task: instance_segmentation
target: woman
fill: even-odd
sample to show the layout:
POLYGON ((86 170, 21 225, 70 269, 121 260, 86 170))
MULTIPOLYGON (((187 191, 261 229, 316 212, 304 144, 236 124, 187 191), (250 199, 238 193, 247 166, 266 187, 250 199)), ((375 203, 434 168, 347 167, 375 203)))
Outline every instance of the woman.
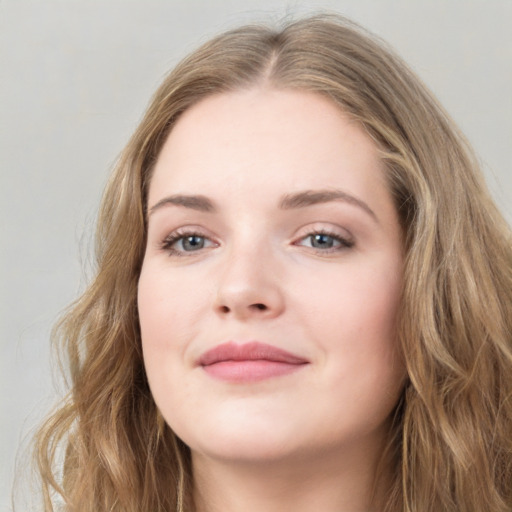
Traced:
POLYGON ((63 497, 67 510, 230 511, 234 510, 413 511, 504 511, 512 509, 512 403, 512 256, 510 231, 491 200, 466 142, 424 86, 388 48, 345 20, 323 16, 295 22, 280 31, 247 26, 219 36, 186 58, 163 82, 119 162, 105 194, 99 221, 97 277, 58 328, 69 357, 72 386, 68 401, 48 420, 37 441, 48 511, 52 487, 63 497), (62 478, 54 477, 57 446, 66 447, 62 478))

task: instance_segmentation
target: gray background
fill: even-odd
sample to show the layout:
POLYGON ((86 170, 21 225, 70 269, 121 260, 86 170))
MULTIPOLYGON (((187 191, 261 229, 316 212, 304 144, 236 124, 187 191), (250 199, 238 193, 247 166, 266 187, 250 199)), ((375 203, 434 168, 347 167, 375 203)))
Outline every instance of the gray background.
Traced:
POLYGON ((139 120, 151 94, 164 75, 182 56, 217 32, 247 21, 272 20, 322 9, 335 10, 355 19, 389 41, 427 83, 471 140, 481 160, 496 200, 510 221, 512 217, 512 180, 510 157, 512 134, 512 0, 346 0, 328 1, 200 0, 46 1, 0 0, 0 113, 1 271, 0 392, 0 512, 10 510, 9 495, 14 473, 15 452, 20 451, 20 467, 25 464, 21 447, 57 396, 52 380, 48 332, 61 311, 85 285, 92 244, 91 240, 96 210, 106 177, 122 147, 139 120))

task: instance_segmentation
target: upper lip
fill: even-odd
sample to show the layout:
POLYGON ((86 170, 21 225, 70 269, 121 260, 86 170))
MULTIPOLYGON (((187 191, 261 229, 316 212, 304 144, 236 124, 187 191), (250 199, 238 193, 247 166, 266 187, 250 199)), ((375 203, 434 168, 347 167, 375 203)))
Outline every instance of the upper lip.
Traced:
POLYGON ((198 361, 198 365, 202 366, 206 366, 225 361, 240 361, 263 360, 292 364, 304 364, 309 362, 305 358, 268 344, 255 341, 239 344, 231 341, 216 346, 202 354, 198 361))

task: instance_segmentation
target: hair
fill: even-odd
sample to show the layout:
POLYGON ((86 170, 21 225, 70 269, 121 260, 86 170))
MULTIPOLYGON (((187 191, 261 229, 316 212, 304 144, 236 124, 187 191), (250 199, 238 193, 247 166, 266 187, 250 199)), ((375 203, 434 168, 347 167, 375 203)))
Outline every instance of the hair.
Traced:
POLYGON ((510 230, 492 201, 468 144, 426 87, 384 43, 340 16, 322 15, 295 21, 278 30, 262 26, 246 26, 215 37, 176 66, 156 92, 138 128, 121 155, 105 191, 97 228, 96 276, 81 298, 73 305, 56 328, 55 336, 67 356, 71 388, 68 396, 37 434, 36 458, 43 483, 45 511, 53 511, 56 493, 68 512, 193 511, 190 452, 165 423, 152 398, 144 370, 136 302, 138 280, 146 242, 146 198, 152 170, 167 135, 185 110, 210 95, 254 87, 309 91, 325 96, 365 129, 378 148, 403 230, 405 247, 404 288, 398 322, 398 341, 409 376, 394 416, 388 451, 392 456, 392 478, 382 510, 397 512, 484 511, 503 512, 512 510, 512 239, 510 230), (59 458, 60 447, 65 449, 63 464, 59 458))

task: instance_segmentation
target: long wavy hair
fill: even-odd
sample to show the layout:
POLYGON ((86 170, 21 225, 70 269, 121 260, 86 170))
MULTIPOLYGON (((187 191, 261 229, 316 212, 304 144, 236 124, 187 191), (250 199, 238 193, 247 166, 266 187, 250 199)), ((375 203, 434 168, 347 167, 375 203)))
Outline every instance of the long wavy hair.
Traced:
POLYGON ((389 512, 503 512, 512 510, 512 249, 510 229, 494 205, 468 144, 424 85, 386 45, 349 21, 336 16, 316 16, 293 22, 278 31, 264 26, 247 26, 228 32, 208 42, 179 64, 157 90, 142 120, 120 158, 105 191, 97 229, 96 276, 81 298, 70 308, 54 333, 67 358, 71 392, 38 433, 36 454, 47 512, 56 510, 55 495, 68 512, 194 511, 189 450, 164 422, 152 398, 144 369, 136 303, 138 281, 146 242, 146 197, 153 167, 169 131, 187 108, 209 95, 256 86, 311 91, 327 97, 366 130, 379 149, 404 234, 406 256, 403 297, 399 317, 398 339, 409 377, 396 409, 388 449, 393 463, 391 484, 381 510, 389 512))

